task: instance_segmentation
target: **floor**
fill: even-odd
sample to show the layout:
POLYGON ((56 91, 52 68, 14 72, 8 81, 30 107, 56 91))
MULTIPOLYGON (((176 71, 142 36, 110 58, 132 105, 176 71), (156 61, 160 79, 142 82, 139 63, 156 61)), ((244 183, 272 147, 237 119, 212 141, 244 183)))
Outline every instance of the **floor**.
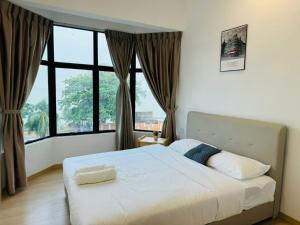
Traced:
MULTIPOLYGON (((31 180, 27 189, 24 191, 10 198, 4 197, 2 204, 0 207, 0 225, 70 225, 67 205, 65 201, 65 196, 63 184, 62 169, 56 169, 48 172, 31 180)), ((291 225, 279 219, 275 221, 267 221, 258 225, 291 225)))

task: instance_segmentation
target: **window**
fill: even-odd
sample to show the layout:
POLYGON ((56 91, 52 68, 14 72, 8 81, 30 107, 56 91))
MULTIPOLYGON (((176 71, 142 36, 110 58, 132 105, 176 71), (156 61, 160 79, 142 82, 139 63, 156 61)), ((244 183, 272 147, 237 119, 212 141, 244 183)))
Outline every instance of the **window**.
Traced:
POLYGON ((105 35, 104 33, 98 33, 98 64, 104 66, 108 66, 112 67, 113 66, 112 63, 108 47, 105 35))
POLYGON ((24 127, 24 141, 31 141, 36 139, 43 138, 49 135, 49 114, 48 91, 48 70, 47 66, 40 66, 34 85, 30 94, 22 110, 22 115, 24 127))
POLYGON ((48 50, 47 45, 46 47, 43 54, 42 60, 46 60, 47 62, 48 58, 48 50))
MULTIPOLYGON (((29 97, 22 111, 22 115, 24 120, 24 136, 27 143, 49 136, 70 135, 90 133, 111 132, 115 131, 116 125, 116 97, 119 85, 119 81, 114 71, 108 47, 104 33, 55 25, 44 53, 35 84, 29 97)), ((132 103, 133 114, 135 118, 134 125, 135 129, 140 130, 161 130, 165 115, 153 96, 144 77, 140 64, 136 55, 133 57, 127 81, 130 88, 130 92, 132 103)))
POLYGON ((100 130, 115 130, 116 108, 116 98, 117 90, 119 85, 119 81, 117 77, 114 72, 112 72, 100 71, 99 75, 100 85, 99 94, 100 92, 100 103, 99 101, 100 108, 99 106, 100 114, 100 130))
POLYGON ((145 78, 143 73, 139 72, 140 73, 136 73, 136 81, 135 114, 135 129, 140 130, 148 130, 152 131, 154 130, 161 131, 162 129, 163 123, 166 115, 157 102, 152 93, 145 78))
POLYGON ((56 98, 57 120, 57 133, 85 132, 93 130, 93 85, 92 72, 86 70, 64 69, 56 69, 56 98))
POLYGON ((54 42, 55 62, 62 62, 82 64, 93 64, 93 32, 84 30, 69 28, 58 26, 54 26, 54 42))
POLYGON ((136 54, 136 67, 137 69, 141 69, 141 66, 138 58, 136 54))

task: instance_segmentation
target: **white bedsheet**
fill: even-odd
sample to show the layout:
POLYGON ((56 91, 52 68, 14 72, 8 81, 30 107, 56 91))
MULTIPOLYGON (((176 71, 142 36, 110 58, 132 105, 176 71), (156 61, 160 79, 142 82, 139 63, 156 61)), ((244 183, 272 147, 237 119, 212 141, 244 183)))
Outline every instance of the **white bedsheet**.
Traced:
POLYGON ((89 155, 65 159, 63 164, 64 170, 64 180, 69 199, 71 225, 200 225, 223 219, 239 213, 243 210, 245 192, 245 187, 238 181, 217 172, 207 167, 188 159, 164 146, 158 145, 153 145, 138 149, 89 155), (113 181, 89 185, 78 186, 74 181, 73 176, 76 169, 89 165, 98 165, 100 164, 115 165, 117 172, 117 179, 113 181))
POLYGON ((255 178, 250 180, 242 181, 241 182, 245 188, 245 197, 243 207, 244 210, 247 210, 262 204, 265 203, 274 201, 274 196, 276 185, 276 181, 270 177, 268 176, 260 176, 262 177, 255 178))

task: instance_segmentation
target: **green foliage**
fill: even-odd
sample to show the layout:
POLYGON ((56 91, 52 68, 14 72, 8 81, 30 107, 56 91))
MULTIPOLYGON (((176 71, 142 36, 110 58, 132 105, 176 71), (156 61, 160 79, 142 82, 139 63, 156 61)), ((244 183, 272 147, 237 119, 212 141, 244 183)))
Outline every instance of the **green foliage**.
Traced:
POLYGON ((160 132, 161 131, 153 131, 153 135, 156 136, 158 136, 160 132))
POLYGON ((44 137, 48 135, 49 129, 49 128, 48 105, 46 101, 47 100, 43 100, 41 101, 35 105, 28 103, 25 104, 22 111, 22 116, 25 121, 25 130, 29 132, 29 133, 34 132, 40 137, 44 137))
MULTIPOLYGON (((92 127, 93 113, 92 81, 91 77, 87 74, 79 74, 81 75, 74 76, 64 81, 64 87, 62 96, 62 100, 59 101, 59 107, 63 114, 62 116, 69 126, 79 128, 83 126, 91 131, 92 127)), ((111 122, 115 122, 116 106, 116 96, 119 85, 119 81, 114 73, 101 71, 99 80, 100 106, 99 104, 100 120, 101 123, 111 122)), ((142 96, 145 96, 145 92, 138 83, 136 86, 136 100, 138 104, 142 96)))
POLYGON ((104 72, 100 72, 100 119, 101 123, 104 123, 110 121, 115 122, 116 102, 116 95, 119 84, 119 81, 117 77, 112 73, 104 72))
POLYGON ((58 101, 59 107, 63 114, 62 116, 64 121, 68 123, 68 126, 79 129, 84 128, 88 130, 92 128, 93 112, 93 95, 92 91, 93 91, 92 77, 88 74, 80 74, 64 80, 64 87, 62 93, 62 99, 58 101))
POLYGON ((27 103, 26 103, 22 110, 22 118, 24 119, 26 118, 33 113, 35 106, 33 104, 27 103))
POLYGON ((142 85, 140 81, 136 81, 136 98, 135 100, 136 104, 140 105, 141 103, 141 99, 146 97, 146 92, 142 87, 142 85))

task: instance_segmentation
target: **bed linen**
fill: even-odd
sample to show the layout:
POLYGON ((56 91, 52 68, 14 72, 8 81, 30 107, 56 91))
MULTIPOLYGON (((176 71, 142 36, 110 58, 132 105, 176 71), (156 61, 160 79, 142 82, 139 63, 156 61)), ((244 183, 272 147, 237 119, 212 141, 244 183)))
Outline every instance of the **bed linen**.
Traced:
POLYGON ((265 175, 260 177, 248 180, 242 181, 241 182, 245 189, 245 196, 243 205, 243 209, 246 210, 250 209, 262 204, 275 201, 274 200, 274 196, 276 185, 276 181, 270 177, 265 175))
POLYGON ((71 224, 74 225, 178 225, 200 225, 223 219, 241 213, 244 204, 245 188, 239 181, 226 176, 212 169, 191 160, 161 145, 152 145, 136 149, 117 152, 112 152, 68 158, 63 162, 65 186, 68 194, 71 224), (117 173, 117 179, 112 181, 96 184, 78 186, 73 179, 74 172, 82 167, 99 165, 106 164, 115 166, 117 173))

